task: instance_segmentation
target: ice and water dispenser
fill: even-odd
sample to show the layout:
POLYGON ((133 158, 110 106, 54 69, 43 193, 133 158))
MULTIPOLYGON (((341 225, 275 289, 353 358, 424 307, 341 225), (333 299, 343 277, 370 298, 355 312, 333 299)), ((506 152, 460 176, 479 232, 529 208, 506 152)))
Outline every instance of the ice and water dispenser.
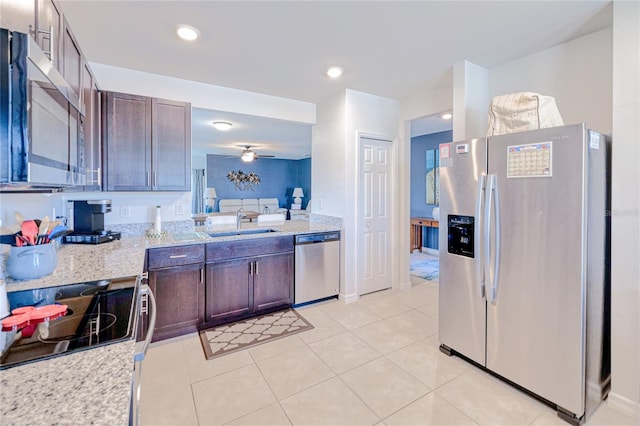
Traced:
POLYGON ((475 221, 473 216, 468 216, 448 215, 448 252, 454 254, 474 258, 474 229, 475 221))

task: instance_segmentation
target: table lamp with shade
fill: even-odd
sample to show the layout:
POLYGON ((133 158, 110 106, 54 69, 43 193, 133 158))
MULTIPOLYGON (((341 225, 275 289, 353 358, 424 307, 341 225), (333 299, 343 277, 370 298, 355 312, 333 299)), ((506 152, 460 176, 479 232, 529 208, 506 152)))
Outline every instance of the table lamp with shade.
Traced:
POLYGON ((298 187, 297 187, 295 188, 294 189, 292 195, 294 198, 294 204, 299 205, 301 205, 302 199, 304 196, 302 188, 298 187))
POLYGON ((215 188, 211 187, 212 188, 207 188, 205 196, 206 203, 205 212, 208 213, 212 213, 214 210, 215 198, 216 200, 217 196, 215 188))

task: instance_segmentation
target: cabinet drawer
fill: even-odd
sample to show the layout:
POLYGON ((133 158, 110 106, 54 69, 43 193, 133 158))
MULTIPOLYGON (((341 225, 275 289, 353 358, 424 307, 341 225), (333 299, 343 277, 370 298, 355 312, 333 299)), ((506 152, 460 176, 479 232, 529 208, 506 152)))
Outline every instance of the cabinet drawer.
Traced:
POLYGON ((206 244, 206 261, 208 262, 235 258, 256 256, 293 251, 293 236, 283 236, 279 237, 271 237, 212 243, 206 244))
POLYGON ((200 263, 204 263, 204 256, 205 248, 203 244, 194 245, 171 247, 149 249, 148 254, 148 266, 150 270, 159 268, 183 265, 187 264, 200 263))

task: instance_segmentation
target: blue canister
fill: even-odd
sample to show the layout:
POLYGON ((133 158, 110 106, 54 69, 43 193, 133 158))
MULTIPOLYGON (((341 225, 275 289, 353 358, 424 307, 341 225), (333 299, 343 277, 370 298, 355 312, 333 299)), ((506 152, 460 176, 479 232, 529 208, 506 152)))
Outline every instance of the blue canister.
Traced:
POLYGON ((10 277, 20 280, 26 280, 39 278, 51 274, 55 269, 57 265, 57 260, 56 244, 52 243, 29 246, 16 247, 14 246, 10 247, 9 257, 7 261, 7 272, 10 277))

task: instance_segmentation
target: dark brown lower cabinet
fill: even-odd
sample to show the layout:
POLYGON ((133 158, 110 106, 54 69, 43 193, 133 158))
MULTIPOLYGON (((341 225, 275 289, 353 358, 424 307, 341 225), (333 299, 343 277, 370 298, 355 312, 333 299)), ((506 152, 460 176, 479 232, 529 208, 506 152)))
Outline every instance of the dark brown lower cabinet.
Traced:
POLYGON ((248 240, 226 243, 212 243, 207 245, 206 284, 206 326, 224 323, 289 307, 293 299, 293 243, 291 237, 278 237, 255 240, 248 240))
POLYGON ((206 283, 207 287, 206 320, 219 323, 239 317, 248 315, 251 311, 253 295, 250 291, 252 277, 249 273, 250 264, 248 260, 243 258, 206 264, 206 283))
POLYGON ((149 250, 149 285, 155 296, 157 308, 156 315, 156 326, 154 331, 153 342, 197 331, 199 325, 205 321, 205 290, 204 247, 195 245, 182 247, 155 249, 149 250), (201 263, 178 264, 182 262, 189 262, 188 258, 197 260, 201 263))
POLYGON ((293 297, 292 291, 293 291, 292 279, 293 275, 293 253, 283 253, 254 259, 253 282, 253 312, 262 312, 289 305, 292 303, 293 297))

